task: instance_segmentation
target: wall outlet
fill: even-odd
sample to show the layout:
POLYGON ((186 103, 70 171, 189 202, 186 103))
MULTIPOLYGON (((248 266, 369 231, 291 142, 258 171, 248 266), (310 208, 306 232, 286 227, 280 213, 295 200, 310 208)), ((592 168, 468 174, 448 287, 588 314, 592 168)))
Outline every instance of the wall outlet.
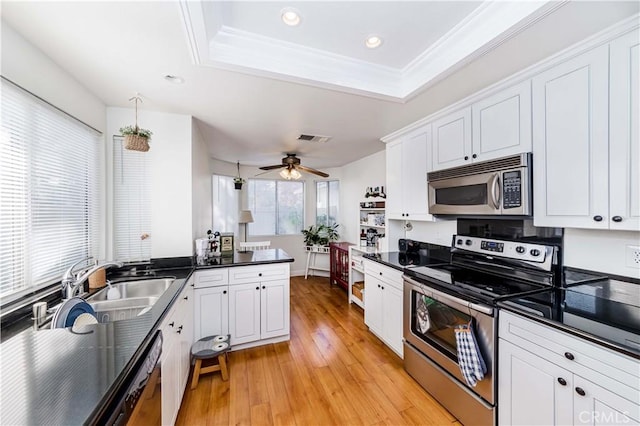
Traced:
POLYGON ((640 269, 640 246, 628 245, 626 247, 626 265, 629 267, 636 268, 640 269))

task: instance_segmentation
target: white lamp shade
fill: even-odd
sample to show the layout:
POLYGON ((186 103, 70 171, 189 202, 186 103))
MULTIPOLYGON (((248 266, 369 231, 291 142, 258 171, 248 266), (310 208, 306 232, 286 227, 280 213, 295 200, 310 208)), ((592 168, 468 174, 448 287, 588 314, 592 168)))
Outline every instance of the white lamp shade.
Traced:
POLYGON ((254 221, 251 210, 241 210, 239 214, 238 224, 239 223, 240 224, 253 223, 254 221))

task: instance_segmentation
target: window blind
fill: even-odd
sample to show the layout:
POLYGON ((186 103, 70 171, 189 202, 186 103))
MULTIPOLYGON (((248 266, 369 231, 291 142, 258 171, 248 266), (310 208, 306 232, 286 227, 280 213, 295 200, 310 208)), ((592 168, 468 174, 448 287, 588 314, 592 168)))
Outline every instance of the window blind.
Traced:
POLYGON ((125 150, 124 145, 124 137, 114 136, 114 178, 114 257, 120 261, 138 261, 151 259, 151 222, 149 172, 149 154, 144 152, 125 150))
POLYGON ((101 134, 10 82, 2 78, 0 161, 0 302, 5 303, 37 288, 59 281, 65 269, 81 259, 99 254, 101 208, 100 203, 100 163, 99 158, 101 134))

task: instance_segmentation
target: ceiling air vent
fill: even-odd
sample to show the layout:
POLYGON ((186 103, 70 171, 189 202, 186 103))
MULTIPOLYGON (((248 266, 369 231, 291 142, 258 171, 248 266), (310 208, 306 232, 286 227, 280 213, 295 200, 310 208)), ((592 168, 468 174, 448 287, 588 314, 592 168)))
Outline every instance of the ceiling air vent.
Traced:
POLYGON ((301 134, 297 139, 300 141, 306 141, 318 143, 324 143, 328 141, 331 137, 327 136, 301 134))

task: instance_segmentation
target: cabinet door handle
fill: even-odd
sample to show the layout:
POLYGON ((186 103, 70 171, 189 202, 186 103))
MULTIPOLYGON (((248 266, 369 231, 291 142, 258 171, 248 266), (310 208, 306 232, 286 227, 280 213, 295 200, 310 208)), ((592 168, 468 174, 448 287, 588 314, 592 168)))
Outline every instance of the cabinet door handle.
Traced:
POLYGON ((561 386, 566 386, 567 383, 566 380, 560 377, 557 380, 559 384, 563 385, 561 386))
POLYGON ((465 161, 469 159, 469 157, 468 156, 464 156, 464 159, 465 161))
POLYGON ((381 287, 378 283, 377 287, 380 288, 381 287))
POLYGON ((577 393, 581 396, 585 396, 586 394, 586 392, 580 387, 576 387, 575 389, 576 393, 577 393))
POLYGON ((616 216, 612 217, 612 219, 614 222, 622 222, 622 220, 623 220, 621 216, 616 216))
POLYGON ((262 289, 265 289, 266 287, 267 286, 262 286, 262 289))
POLYGON ((599 215, 597 215, 593 217, 593 220, 597 222, 601 222, 603 219, 603 217, 599 215))
POLYGON ((256 286, 256 290, 259 290, 260 289, 259 285, 257 288, 256 286))
POLYGON ((172 322, 168 324, 170 327, 174 327, 174 324, 176 323, 172 322))
POLYGON ((196 285, 193 283, 191 283, 190 286, 193 287, 196 285))
POLYGON ((184 300, 188 300, 188 296, 186 296, 182 299, 184 300))
POLYGON ((384 286, 380 287, 383 289, 381 290, 384 290, 384 286))
POLYGON ((183 328, 182 324, 181 326, 179 326, 176 332, 179 334, 180 334, 183 328))
POLYGON ((225 290, 224 289, 223 294, 227 294, 227 290, 225 290))
POLYGON ((565 352, 564 356, 568 359, 573 361, 575 358, 573 354, 569 352, 565 352))
POLYGON ((381 276, 384 274, 381 272, 379 272, 379 275, 381 276))
POLYGON ((477 154, 473 154, 472 157, 473 159, 477 158, 477 154))
POLYGON ((258 276, 261 277, 262 277, 262 273, 259 273, 258 276))

